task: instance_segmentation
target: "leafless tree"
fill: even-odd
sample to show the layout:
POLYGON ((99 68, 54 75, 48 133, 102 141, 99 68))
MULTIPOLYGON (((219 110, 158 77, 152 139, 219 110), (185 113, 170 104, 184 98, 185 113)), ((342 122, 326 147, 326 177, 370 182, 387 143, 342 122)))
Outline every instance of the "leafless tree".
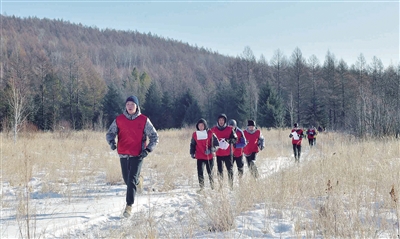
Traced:
POLYGON ((293 86, 292 91, 295 96, 294 101, 295 99, 296 108, 297 122, 301 121, 302 110, 301 106, 303 105, 302 84, 303 79, 304 81, 305 70, 306 68, 305 59, 303 58, 301 50, 297 47, 296 48, 293 52, 291 58, 291 63, 292 83, 293 86))
POLYGON ((246 91, 249 92, 254 92, 248 94, 249 99, 248 103, 249 103, 248 107, 249 111, 249 117, 255 120, 257 120, 257 114, 258 94, 258 90, 257 85, 255 81, 254 70, 256 62, 255 56, 250 48, 251 47, 246 46, 243 52, 242 57, 245 61, 245 75, 247 83, 246 85, 247 87, 246 91))
POLYGON ((290 93, 288 102, 287 103, 286 108, 288 112, 290 117, 291 125, 295 124, 294 123, 294 110, 295 106, 292 93, 290 93))
POLYGON ((8 86, 7 97, 8 104, 11 110, 12 118, 13 121, 12 124, 14 143, 17 141, 17 135, 21 128, 21 126, 25 121, 28 115, 29 115, 29 111, 27 105, 27 99, 25 95, 26 89, 23 84, 19 84, 15 78, 10 78, 8 86))
POLYGON ((270 62, 270 64, 272 68, 272 77, 275 88, 276 87, 279 99, 283 97, 282 91, 283 93, 283 82, 287 69, 287 62, 286 58, 281 50, 277 49, 279 50, 276 50, 270 62))
POLYGON ((338 113, 337 111, 338 107, 338 102, 339 98, 337 76, 336 74, 337 62, 334 54, 328 51, 324 61, 323 70, 323 77, 325 85, 326 92, 325 93, 326 97, 328 118, 329 118, 328 126, 333 129, 337 129, 338 113))
POLYGON ((368 118, 369 118, 367 114, 368 112, 368 107, 370 100, 367 94, 367 90, 366 85, 368 79, 367 78, 367 66, 365 58, 363 54, 360 54, 357 61, 356 60, 355 69, 357 73, 358 91, 358 101, 356 105, 357 110, 358 126, 358 132, 359 136, 363 137, 366 136, 367 132, 368 118))
POLYGON ((343 59, 341 59, 337 67, 337 73, 340 84, 339 88, 340 90, 340 101, 339 114, 338 112, 339 118, 338 123, 341 128, 345 130, 346 124, 347 110, 349 101, 348 92, 349 81, 348 72, 348 67, 346 63, 343 59))
POLYGON ((308 61, 309 83, 311 86, 307 91, 309 95, 309 110, 308 108, 306 112, 307 112, 309 124, 316 125, 316 124, 318 117, 318 102, 317 85, 318 79, 320 72, 320 67, 318 58, 314 55, 312 55, 308 60, 308 61))

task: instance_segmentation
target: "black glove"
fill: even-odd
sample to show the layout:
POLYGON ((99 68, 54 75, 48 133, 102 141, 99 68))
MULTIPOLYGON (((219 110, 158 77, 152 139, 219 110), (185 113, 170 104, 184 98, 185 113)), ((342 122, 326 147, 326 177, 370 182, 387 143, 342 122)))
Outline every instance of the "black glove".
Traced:
POLYGON ((116 142, 115 141, 111 141, 110 144, 110 146, 111 150, 115 150, 117 147, 116 146, 116 142))
POLYGON ((142 159, 146 157, 147 157, 147 156, 149 152, 150 151, 146 148, 147 149, 142 150, 141 154, 139 155, 142 159))
POLYGON ((231 138, 233 139, 229 139, 226 141, 230 144, 235 144, 237 140, 238 139, 231 138))
POLYGON ((191 154, 192 159, 195 159, 195 154, 191 154))

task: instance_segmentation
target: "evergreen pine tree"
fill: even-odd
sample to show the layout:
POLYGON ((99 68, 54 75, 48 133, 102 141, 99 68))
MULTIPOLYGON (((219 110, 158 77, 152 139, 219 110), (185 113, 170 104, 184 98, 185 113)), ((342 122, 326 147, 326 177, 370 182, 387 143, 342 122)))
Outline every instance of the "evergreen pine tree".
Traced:
POLYGON ((247 123, 247 119, 250 118, 250 110, 248 106, 250 105, 249 101, 252 100, 248 96, 248 87, 245 87, 243 83, 242 85, 238 85, 234 90, 234 94, 232 96, 232 103, 229 104, 235 107, 234 113, 231 115, 229 115, 229 118, 236 119, 237 123, 241 122, 245 124, 247 123))
POLYGON ((258 112, 258 125, 262 127, 269 127, 267 126, 273 124, 272 116, 272 112, 270 112, 268 105, 268 100, 270 96, 271 92, 271 88, 267 82, 260 90, 259 93, 258 112))
POLYGON ((173 110, 174 114, 173 115, 174 120, 173 125, 174 128, 181 128, 183 124, 183 119, 187 109, 192 103, 193 96, 192 98, 191 94, 189 90, 181 96, 176 98, 173 104, 174 105, 173 110))
POLYGON ((140 75, 139 82, 139 90, 137 94, 137 96, 139 100, 140 103, 141 101, 141 104, 144 104, 146 97, 146 95, 150 86, 152 81, 149 75, 145 72, 144 72, 140 75))
POLYGON ((153 124, 156 128, 159 128, 162 123, 162 112, 161 108, 162 104, 162 93, 155 82, 152 82, 146 94, 146 100, 142 106, 143 106, 143 112, 146 116, 150 118, 153 124))
POLYGON ((34 97, 33 101, 34 105, 36 105, 38 106, 33 113, 33 116, 32 123, 36 125, 40 130, 44 130, 46 126, 45 127, 44 110, 44 104, 41 103, 40 96, 41 95, 37 94, 34 97))
POLYGON ((161 129, 167 129, 175 127, 174 120, 174 111, 173 102, 171 97, 168 91, 165 91, 163 94, 162 98, 161 107, 160 112, 161 110, 161 117, 159 125, 160 130, 161 129))
POLYGON ((59 103, 58 98, 60 95, 60 91, 57 84, 57 77, 52 73, 46 75, 44 80, 39 87, 39 89, 34 96, 33 102, 36 107, 34 112, 32 114, 32 121, 39 129, 44 130, 49 130, 54 128, 54 120, 55 108, 57 108, 59 103))
POLYGON ((282 102, 278 96, 277 92, 272 88, 268 81, 261 88, 259 93, 258 110, 258 124, 263 127, 278 127, 282 126, 280 123, 284 113, 284 108, 282 102))
POLYGON ((5 130, 7 126, 6 124, 6 120, 7 116, 9 113, 9 108, 7 104, 6 94, 4 90, 0 88, 0 131, 1 131, 5 130))
POLYGON ((103 110, 104 116, 105 121, 106 119, 106 126, 108 127, 119 114, 121 114, 124 109, 124 101, 116 89, 113 85, 109 86, 108 85, 108 90, 102 101, 103 110))
POLYGON ((175 121, 174 123, 175 127, 179 128, 186 124, 189 124, 196 123, 198 119, 203 116, 202 115, 201 110, 190 89, 189 89, 175 102, 174 115, 175 121))
MULTIPOLYGON (((214 119, 216 124, 217 118, 216 118, 219 114, 223 113, 227 115, 229 119, 234 118, 238 120, 239 115, 238 110, 239 105, 242 106, 244 105, 240 103, 240 100, 238 96, 232 86, 229 82, 220 82, 217 88, 217 91, 215 97, 213 107, 214 105, 214 114, 215 118, 212 119, 214 119)), ((240 88, 235 89, 240 91, 240 88)))
POLYGON ((183 119, 183 124, 186 125, 191 125, 196 123, 202 116, 202 112, 199 106, 197 101, 193 101, 191 105, 187 108, 185 115, 183 119))

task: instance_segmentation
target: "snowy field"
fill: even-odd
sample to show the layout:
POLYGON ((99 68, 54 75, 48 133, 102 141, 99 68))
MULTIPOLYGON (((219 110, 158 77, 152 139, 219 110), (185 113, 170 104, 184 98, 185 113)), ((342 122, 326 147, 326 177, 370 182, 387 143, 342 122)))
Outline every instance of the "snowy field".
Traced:
MULTIPOLYGON (((59 193, 42 193, 43 182, 38 178, 31 178, 29 185, 32 190, 30 203, 37 213, 31 219, 35 228, 33 238, 93 238, 104 237, 115 238, 126 237, 118 230, 132 226, 137 227, 149 222, 138 222, 137 218, 151 217, 157 232, 157 237, 162 238, 166 235, 171 235, 171 231, 177 231, 173 234, 178 237, 199 238, 251 238, 260 237, 265 238, 288 237, 293 236, 293 224, 288 217, 279 219, 274 216, 265 217, 265 205, 255 205, 254 209, 235 217, 236 228, 226 232, 208 232, 205 226, 203 230, 195 231, 190 234, 178 234, 185 227, 202 228, 201 225, 189 225, 197 221, 201 223, 202 219, 191 218, 201 214, 201 209, 198 205, 202 203, 212 202, 213 197, 207 194, 227 194, 226 197, 232 197, 232 192, 224 188, 222 192, 207 190, 202 194, 197 194, 198 186, 191 187, 183 185, 167 192, 158 192, 156 188, 152 188, 149 184, 149 180, 145 177, 143 191, 137 195, 133 209, 134 215, 129 219, 123 219, 122 214, 125 204, 125 195, 126 189, 125 185, 106 185, 101 175, 98 176, 98 183, 69 185, 70 189, 61 189, 79 192, 77 196, 66 197, 59 193)), ((3 203, 8 204, 8 208, 2 208, 1 217, 1 238, 21 238, 20 228, 25 222, 18 222, 16 215, 17 202, 16 198, 17 192, 4 181, 2 187, 3 203)), ((287 158, 273 160, 259 160, 259 169, 262 175, 291 166, 287 158)), ((188 157, 188 161, 195 167, 195 161, 188 157)), ((206 189, 209 184, 206 177, 206 189)), ((235 187, 239 187, 237 179, 235 187)))
MULTIPOLYGON (((366 227, 370 227, 372 217, 375 228, 362 232, 363 225, 358 225, 356 235, 345 231, 349 228, 335 220, 341 213, 329 214, 334 205, 341 208, 338 202, 329 201, 338 196, 335 194, 328 200, 330 191, 340 182, 327 174, 326 179, 332 178, 332 185, 328 181, 321 182, 326 191, 319 196, 311 197, 293 192, 292 203, 280 203, 275 200, 259 200, 255 203, 248 203, 242 199, 257 194, 273 182, 280 181, 283 187, 303 188, 303 185, 287 185, 283 178, 297 175, 301 178, 308 178, 306 166, 321 159, 319 152, 323 150, 324 141, 312 149, 304 142, 301 164, 296 164, 291 154, 290 144, 284 145, 283 156, 267 157, 273 145, 267 145, 266 150, 260 153, 257 164, 261 177, 258 181, 253 181, 246 166, 243 182, 238 181, 235 167, 235 185, 232 191, 225 186, 220 190, 210 190, 207 176, 205 181, 206 191, 197 194, 198 186, 195 160, 189 159, 188 144, 183 153, 170 156, 182 158, 168 169, 176 171, 173 175, 180 175, 169 179, 157 172, 160 166, 155 163, 163 157, 162 153, 153 153, 144 163, 142 172, 144 177, 143 190, 137 194, 133 208, 133 216, 127 220, 122 217, 122 212, 125 206, 125 196, 126 188, 121 179, 115 183, 109 183, 103 170, 96 170, 95 162, 91 164, 94 169, 84 178, 71 182, 69 178, 61 177, 55 182, 44 181, 46 172, 39 172, 30 176, 27 185, 11 185, 8 180, 1 180, 1 238, 322 238, 336 234, 340 238, 350 237, 371 238, 398 238, 398 205, 387 205, 391 202, 388 185, 387 195, 380 195, 365 191, 375 197, 375 203, 365 202, 359 197, 358 208, 347 208, 345 214, 349 217, 361 217, 350 221, 365 222, 366 227), (165 186, 167 180, 171 180, 168 185, 174 185, 169 188, 165 186), (186 165, 183 169, 178 167, 182 162, 186 165), (190 169, 189 174, 178 171, 190 169), (329 230, 338 230, 343 232, 326 232, 329 230)), ((119 170, 117 153, 106 149, 104 154, 114 160, 116 171, 119 170)), ((348 206, 353 204, 348 195, 344 195, 339 201, 349 200, 348 206)), ((87 164, 79 170, 88 171, 87 164)), ((286 200, 286 194, 279 192, 282 196, 282 200, 286 200)), ((399 181, 393 184, 398 191, 399 181)), ((399 162, 393 162, 393 166, 398 167, 399 162)), ((399 172, 395 172, 394 178, 399 176, 399 172)), ((63 175, 61 167, 58 174, 63 175)))

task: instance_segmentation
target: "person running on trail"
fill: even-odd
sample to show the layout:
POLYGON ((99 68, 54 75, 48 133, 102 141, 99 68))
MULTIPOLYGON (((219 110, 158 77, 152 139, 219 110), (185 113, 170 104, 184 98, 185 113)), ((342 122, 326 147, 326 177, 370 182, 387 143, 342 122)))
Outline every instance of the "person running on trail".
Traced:
POLYGON ((237 128, 237 123, 235 119, 231 119, 228 121, 228 125, 233 127, 234 130, 237 136, 237 142, 233 144, 232 143, 233 150, 232 148, 233 154, 233 165, 236 161, 238 172, 239 179, 243 177, 244 169, 243 153, 243 149, 246 145, 247 144, 246 139, 244 135, 244 133, 238 126, 237 128))
POLYGON ((148 156, 148 154, 154 150, 159 141, 158 133, 151 122, 150 119, 141 113, 139 105, 139 101, 136 96, 129 96, 126 100, 125 106, 126 108, 124 112, 118 116, 116 118, 110 126, 106 135, 106 139, 112 150, 117 149, 120 159, 120 163, 123 180, 127 186, 126 197, 126 206, 122 216, 129 217, 131 214, 132 207, 139 182, 140 172, 144 158, 148 156), (149 143, 145 143, 148 137, 149 143), (117 136, 118 142, 114 141, 117 136))
POLYGON ((306 132, 309 144, 310 147, 314 146, 316 143, 316 137, 318 133, 318 132, 314 126, 311 126, 306 132))
POLYGON ((210 183, 211 189, 214 189, 213 169, 214 165, 214 161, 213 154, 216 150, 219 145, 218 139, 214 133, 207 127, 207 123, 205 119, 202 118, 197 121, 196 127, 196 131, 192 135, 190 146, 190 154, 193 159, 197 159, 197 171, 200 188, 199 193, 204 189, 204 167, 206 167, 210 183))
POLYGON ((301 146, 302 138, 304 137, 304 133, 302 129, 298 127, 298 123, 296 123, 295 122, 294 127, 291 131, 290 135, 288 136, 292 139, 293 153, 294 151, 295 162, 300 162, 301 150, 301 146))
POLYGON ((227 116, 224 114, 220 114, 217 121, 217 125, 211 129, 213 133, 217 136, 219 142, 219 146, 216 152, 217 164, 218 174, 218 178, 220 182, 220 188, 222 187, 223 177, 223 165, 224 163, 228 172, 228 179, 230 188, 233 189, 233 156, 231 151, 230 144, 236 144, 237 136, 232 127, 227 125, 227 116))
POLYGON ((260 130, 261 129, 256 128, 256 124, 254 120, 248 120, 247 128, 245 129, 244 134, 245 137, 247 141, 247 145, 244 148, 244 153, 247 163, 249 169, 254 178, 256 179, 260 176, 259 175, 257 167, 255 163, 257 159, 257 155, 259 151, 264 149, 265 145, 264 140, 264 138, 260 130))

